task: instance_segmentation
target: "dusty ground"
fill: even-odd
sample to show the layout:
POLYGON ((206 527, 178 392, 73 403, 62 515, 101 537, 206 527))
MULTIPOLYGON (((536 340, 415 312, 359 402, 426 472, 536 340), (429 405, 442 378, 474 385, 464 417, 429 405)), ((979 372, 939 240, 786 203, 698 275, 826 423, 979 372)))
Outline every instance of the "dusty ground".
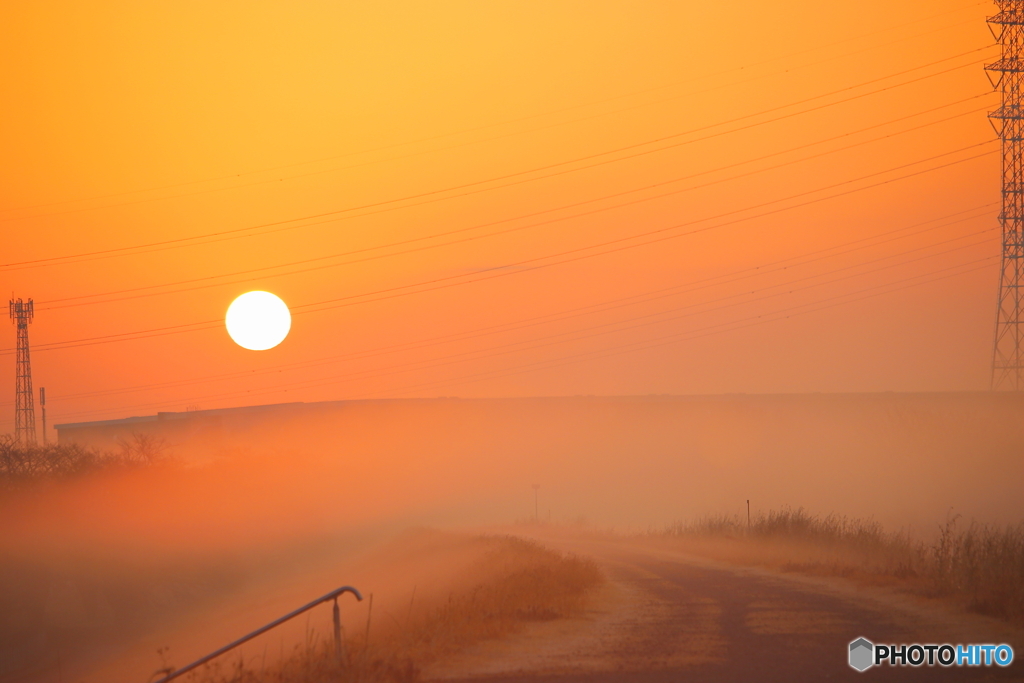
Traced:
POLYGON ((1024 634, 1001 623, 883 589, 867 588, 838 580, 803 577, 729 565, 623 541, 586 541, 546 538, 549 545, 596 558, 610 580, 588 613, 577 619, 536 624, 513 638, 482 644, 424 672, 428 680, 465 680, 513 683, 532 681, 769 681, 870 680, 1024 680, 1024 663, 1019 661, 1007 668, 880 667, 861 674, 847 666, 847 644, 861 635, 877 643, 1010 643, 1023 658, 1024 634))

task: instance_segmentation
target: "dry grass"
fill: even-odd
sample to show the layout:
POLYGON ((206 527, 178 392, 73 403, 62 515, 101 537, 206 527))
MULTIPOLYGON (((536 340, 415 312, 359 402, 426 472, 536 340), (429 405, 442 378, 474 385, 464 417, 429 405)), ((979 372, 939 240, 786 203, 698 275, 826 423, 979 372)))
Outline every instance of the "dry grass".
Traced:
POLYGON ((513 633, 530 621, 548 620, 571 616, 583 609, 590 593, 603 579, 594 562, 553 552, 534 542, 512 537, 488 537, 479 540, 489 546, 477 565, 466 569, 465 576, 476 579, 460 592, 450 594, 446 600, 414 611, 411 605, 401 621, 384 622, 382 626, 374 626, 371 635, 349 633, 344 640, 344 657, 337 658, 332 640, 310 633, 305 642, 272 668, 243 661, 213 665, 185 679, 200 683, 244 683, 409 682, 418 680, 421 667, 476 642, 513 633))
POLYGON ((781 569, 819 575, 843 576, 870 583, 892 585, 915 593, 955 601, 972 611, 1024 625, 1024 524, 1005 527, 959 523, 959 516, 949 517, 933 543, 918 540, 902 532, 888 532, 877 522, 833 515, 813 516, 801 509, 768 512, 752 518, 749 527, 746 520, 727 516, 705 517, 693 522, 675 524, 657 536, 685 543, 686 549, 731 561, 774 566, 781 569))

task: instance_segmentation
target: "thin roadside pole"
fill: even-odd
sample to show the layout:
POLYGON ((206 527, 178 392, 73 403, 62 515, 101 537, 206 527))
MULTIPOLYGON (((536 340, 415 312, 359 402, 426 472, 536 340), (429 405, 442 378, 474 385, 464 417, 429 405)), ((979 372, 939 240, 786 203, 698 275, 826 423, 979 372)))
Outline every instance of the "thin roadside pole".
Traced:
POLYGON ((333 602, 333 607, 332 614, 333 618, 335 655, 340 664, 344 662, 344 649, 342 635, 342 630, 340 618, 340 610, 336 596, 333 602))
POLYGON ((750 509, 750 500, 748 499, 746 500, 747 508, 747 530, 749 536, 751 526, 750 509))
POLYGON ((365 644, 368 651, 371 621, 372 615, 373 598, 373 594, 371 592, 369 598, 368 611, 366 627, 365 640, 365 644))

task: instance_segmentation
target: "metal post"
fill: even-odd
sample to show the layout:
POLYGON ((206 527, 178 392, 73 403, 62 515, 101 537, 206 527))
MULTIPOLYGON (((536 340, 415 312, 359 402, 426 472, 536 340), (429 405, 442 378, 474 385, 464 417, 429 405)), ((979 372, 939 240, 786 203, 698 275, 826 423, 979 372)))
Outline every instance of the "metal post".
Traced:
POLYGON ((342 637, 340 617, 340 611, 337 598, 335 596, 333 604, 333 617, 335 653, 339 663, 344 662, 343 642, 342 637))
POLYGON ((46 412, 46 405, 45 388, 40 386, 40 401, 42 425, 43 446, 48 445, 48 442, 46 412))

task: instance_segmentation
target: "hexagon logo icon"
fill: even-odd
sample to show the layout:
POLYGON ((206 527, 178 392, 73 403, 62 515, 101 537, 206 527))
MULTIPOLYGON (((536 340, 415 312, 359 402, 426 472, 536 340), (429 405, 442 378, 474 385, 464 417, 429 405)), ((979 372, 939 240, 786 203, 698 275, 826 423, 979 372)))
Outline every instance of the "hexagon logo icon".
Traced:
POLYGON ((873 665, 873 643, 861 637, 849 644, 849 665, 858 671, 862 672, 869 668, 873 665))

